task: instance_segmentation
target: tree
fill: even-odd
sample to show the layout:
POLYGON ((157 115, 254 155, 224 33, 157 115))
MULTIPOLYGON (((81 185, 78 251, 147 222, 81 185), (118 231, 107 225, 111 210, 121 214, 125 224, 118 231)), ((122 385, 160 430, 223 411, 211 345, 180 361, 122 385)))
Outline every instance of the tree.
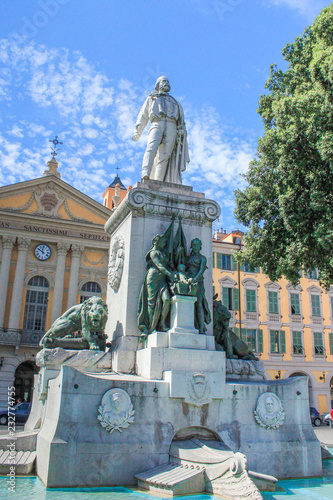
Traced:
POLYGON ((333 282, 333 4, 325 8, 310 27, 291 44, 287 44, 281 53, 289 64, 285 73, 272 64, 269 78, 265 86, 269 91, 260 97, 258 111, 264 123, 265 134, 258 142, 256 158, 252 161, 246 176, 247 188, 236 191, 236 218, 248 228, 245 238, 245 247, 240 258, 241 262, 248 262, 251 267, 261 266, 266 274, 274 281, 284 276, 295 285, 298 281, 300 269, 310 270, 318 268, 321 283, 328 288, 333 282))

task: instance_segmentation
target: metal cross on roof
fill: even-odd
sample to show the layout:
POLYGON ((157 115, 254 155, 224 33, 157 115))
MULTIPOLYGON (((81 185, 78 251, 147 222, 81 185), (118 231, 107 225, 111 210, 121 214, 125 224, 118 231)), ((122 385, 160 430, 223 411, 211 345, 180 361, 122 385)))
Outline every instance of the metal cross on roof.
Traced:
POLYGON ((54 145, 54 147, 51 147, 51 154, 54 159, 56 155, 57 156, 59 149, 56 148, 56 146, 60 144, 60 145, 64 144, 62 142, 58 141, 58 135, 57 137, 56 135, 54 140, 49 140, 50 143, 51 141, 54 145))

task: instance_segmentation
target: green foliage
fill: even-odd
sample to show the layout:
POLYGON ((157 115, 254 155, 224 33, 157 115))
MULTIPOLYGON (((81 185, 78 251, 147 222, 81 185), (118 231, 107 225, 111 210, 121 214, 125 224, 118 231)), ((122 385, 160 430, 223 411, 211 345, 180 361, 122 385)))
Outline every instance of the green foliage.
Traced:
POLYGON ((318 268, 322 284, 327 287, 333 283, 333 3, 321 12, 312 25, 291 44, 287 44, 282 53, 289 65, 285 73, 272 64, 269 78, 265 86, 268 92, 260 97, 258 111, 264 123, 265 135, 258 142, 256 158, 251 162, 246 178, 248 185, 244 191, 236 190, 236 218, 248 228, 245 238, 246 246, 240 258, 242 263, 248 262, 253 267, 261 266, 270 279, 277 280, 284 276, 294 284, 298 282, 300 268, 311 269, 318 268))

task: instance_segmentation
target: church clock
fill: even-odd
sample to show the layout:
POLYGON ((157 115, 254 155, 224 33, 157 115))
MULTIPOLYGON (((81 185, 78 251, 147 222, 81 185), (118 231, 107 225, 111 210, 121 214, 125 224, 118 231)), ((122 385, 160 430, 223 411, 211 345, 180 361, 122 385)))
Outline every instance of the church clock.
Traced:
POLYGON ((51 255, 51 249, 48 245, 44 244, 38 244, 40 245, 36 246, 34 253, 36 258, 39 260, 44 261, 48 259, 51 255))

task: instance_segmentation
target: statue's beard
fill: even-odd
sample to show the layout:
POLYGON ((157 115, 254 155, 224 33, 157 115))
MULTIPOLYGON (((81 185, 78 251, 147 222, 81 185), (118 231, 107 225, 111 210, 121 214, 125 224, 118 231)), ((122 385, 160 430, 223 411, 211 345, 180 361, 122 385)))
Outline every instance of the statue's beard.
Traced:
POLYGON ((160 92, 166 93, 170 91, 170 86, 168 85, 163 85, 165 86, 160 86, 159 89, 160 92))

